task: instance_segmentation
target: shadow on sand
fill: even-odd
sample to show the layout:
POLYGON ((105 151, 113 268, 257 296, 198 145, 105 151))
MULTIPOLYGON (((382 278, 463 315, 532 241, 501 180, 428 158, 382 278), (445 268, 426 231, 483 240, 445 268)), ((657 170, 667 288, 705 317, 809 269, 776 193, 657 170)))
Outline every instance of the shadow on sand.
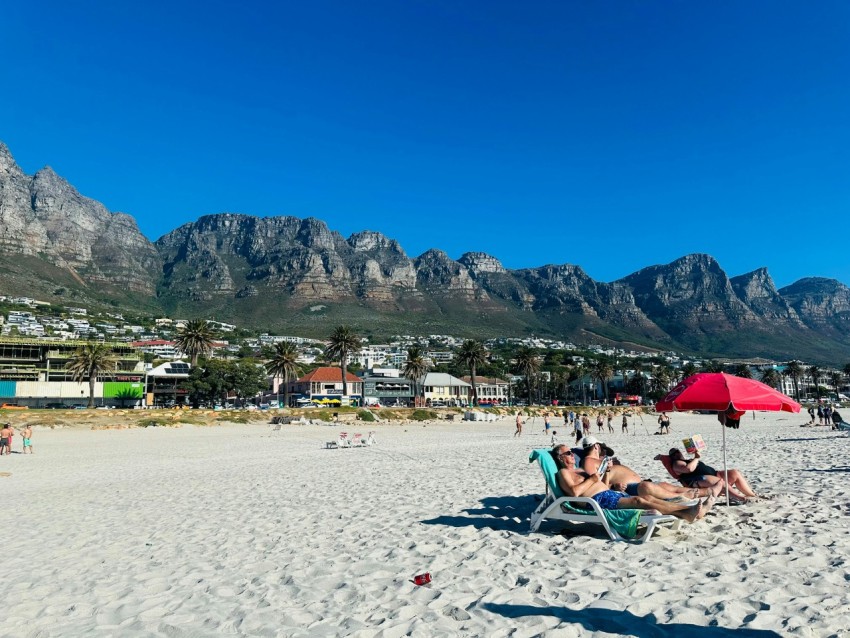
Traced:
POLYGON ((481 501, 482 507, 464 510, 467 516, 440 516, 419 522, 430 525, 442 525, 454 527, 465 527, 469 526, 481 529, 505 530, 523 533, 528 531, 528 517, 540 502, 540 497, 532 495, 518 496, 484 497, 481 501))
POLYGON ((639 616, 627 611, 615 610, 604 608, 588 608, 575 610, 564 607, 538 607, 526 605, 483 603, 481 608, 492 613, 501 615, 507 618, 517 618, 525 616, 553 616, 563 622, 579 624, 587 631, 598 631, 617 635, 632 636, 643 638, 677 636, 692 636, 696 638, 779 638, 780 634, 770 630, 741 628, 733 629, 711 626, 704 626, 687 623, 659 623, 653 614, 639 616))

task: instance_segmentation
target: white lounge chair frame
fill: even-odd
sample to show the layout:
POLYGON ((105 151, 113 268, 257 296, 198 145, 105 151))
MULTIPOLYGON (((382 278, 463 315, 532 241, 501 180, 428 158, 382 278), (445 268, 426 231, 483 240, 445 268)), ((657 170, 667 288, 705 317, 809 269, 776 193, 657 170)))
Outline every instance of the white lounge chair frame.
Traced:
POLYGON ((544 520, 552 520, 581 523, 593 523, 602 525, 611 540, 640 543, 649 540, 658 526, 669 524, 671 529, 678 530, 681 524, 681 520, 671 515, 657 515, 645 514, 640 517, 638 525, 645 525, 646 529, 643 535, 632 539, 625 538, 615 531, 609 524, 600 505, 591 498, 583 497, 566 497, 556 498, 547 485, 545 498, 531 516, 530 532, 536 532, 544 520), (585 514, 581 514, 562 508, 563 504, 569 504, 576 508, 587 504, 594 510, 585 514))

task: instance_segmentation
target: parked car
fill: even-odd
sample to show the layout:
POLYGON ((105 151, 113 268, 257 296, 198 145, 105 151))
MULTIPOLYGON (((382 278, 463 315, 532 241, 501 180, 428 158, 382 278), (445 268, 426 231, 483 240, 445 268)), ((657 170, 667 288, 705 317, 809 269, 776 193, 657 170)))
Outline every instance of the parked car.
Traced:
POLYGON ((17 404, 11 403, 2 403, 4 404, 0 405, 0 409, 16 409, 21 410, 28 409, 28 406, 21 406, 17 404))

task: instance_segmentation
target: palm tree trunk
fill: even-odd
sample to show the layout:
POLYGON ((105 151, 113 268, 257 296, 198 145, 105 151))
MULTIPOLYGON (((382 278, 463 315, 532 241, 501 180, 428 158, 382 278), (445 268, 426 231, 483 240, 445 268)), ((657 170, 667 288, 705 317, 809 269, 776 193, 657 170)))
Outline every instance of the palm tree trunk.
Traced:
POLYGON ((342 382, 343 394, 344 397, 348 395, 347 390, 347 386, 346 375, 347 377, 346 355, 344 355, 341 359, 342 382))
POLYGON ((95 375, 90 374, 89 381, 89 390, 90 390, 89 394, 88 407, 93 409, 94 405, 94 397, 96 377, 95 375))

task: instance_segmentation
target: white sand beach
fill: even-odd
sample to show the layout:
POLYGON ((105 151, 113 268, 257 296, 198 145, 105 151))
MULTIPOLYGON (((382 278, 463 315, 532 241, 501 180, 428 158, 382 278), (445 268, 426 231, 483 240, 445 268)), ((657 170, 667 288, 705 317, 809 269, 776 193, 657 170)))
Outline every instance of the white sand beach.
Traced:
MULTIPOLYGON (((775 495, 774 500, 736 507, 716 507, 704 520, 676 531, 662 530, 643 545, 610 542, 598 527, 569 528, 547 523, 540 533, 528 533, 528 518, 544 489, 542 474, 527 459, 530 449, 549 446, 540 419, 527 423, 525 436, 513 438, 513 422, 418 425, 285 426, 277 433, 262 425, 111 430, 37 429, 32 457, 16 454, 0 459, 2 497, 1 636, 399 636, 733 636, 850 636, 850 436, 824 428, 800 428, 804 415, 746 414, 740 430, 728 430, 729 465, 743 470, 757 490, 775 495), (322 449, 339 431, 376 432, 378 446, 359 449, 322 449), (410 579, 426 570, 434 581, 419 588, 410 579)), ((713 416, 674 413, 671 436, 655 436, 652 416, 631 425, 637 435, 600 435, 624 462, 648 477, 666 479, 662 465, 651 459, 691 433, 701 433, 709 446, 704 460, 721 467, 721 428, 713 416)), ((554 428, 569 436, 558 417, 554 428)))

